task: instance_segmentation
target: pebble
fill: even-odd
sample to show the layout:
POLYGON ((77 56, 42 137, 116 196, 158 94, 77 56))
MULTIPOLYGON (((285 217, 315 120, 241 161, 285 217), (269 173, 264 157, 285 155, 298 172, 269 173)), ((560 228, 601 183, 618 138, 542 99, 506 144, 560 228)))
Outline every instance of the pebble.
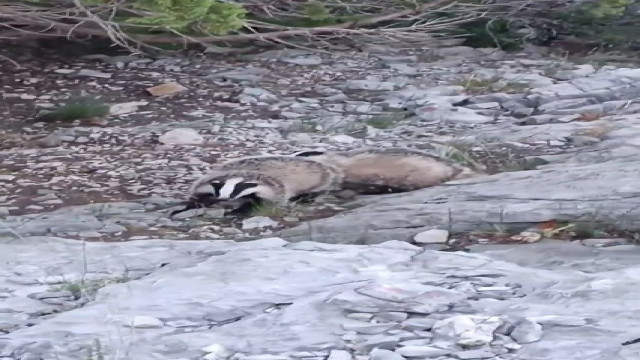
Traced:
POLYGON ((414 242, 422 244, 439 244, 446 243, 449 237, 449 232, 446 230, 434 229, 429 230, 425 231, 419 233, 414 236, 414 242))
POLYGON ((112 76, 112 74, 89 69, 82 69, 73 75, 76 75, 74 76, 93 77, 97 78, 110 79, 112 76))
POLYGON ((440 349, 435 347, 427 346, 406 346, 398 348, 395 352, 405 357, 430 358, 434 358, 447 355, 451 353, 451 350, 440 349))
POLYGON ((380 318, 395 322, 401 322, 407 319, 409 315, 407 313, 403 312, 385 312, 381 313, 377 313, 376 318, 380 318))
POLYGON ((436 319, 426 318, 411 318, 402 322, 402 328, 410 331, 421 330, 430 330, 436 322, 436 319))
POLYGON ((351 360, 352 358, 351 354, 347 351, 343 350, 331 350, 327 359, 328 360, 351 360))
POLYGON ((226 359, 234 353, 229 350, 222 344, 215 343, 200 349, 207 354, 207 359, 226 359))
POLYGON ((371 360, 404 360, 403 356, 395 352, 391 351, 387 349, 375 348, 370 353, 371 360))
POLYGON ((70 291, 47 291, 49 292, 34 293, 27 295, 31 298, 39 300, 55 298, 71 298, 71 300, 74 296, 72 292, 70 291))
POLYGON ((465 346, 480 346, 488 344, 493 340, 493 333, 501 324, 500 318, 495 317, 472 315, 458 315, 438 321, 433 326, 432 331, 433 333, 457 339, 456 343, 465 346))
POLYGON ((190 128, 176 128, 165 133, 158 138, 161 143, 169 145, 201 145, 204 141, 204 137, 195 130, 190 128))
POLYGON ((542 337, 543 332, 541 325, 534 321, 529 319, 523 319, 522 321, 518 322, 513 330, 509 335, 517 342, 521 344, 531 343, 539 341, 542 337))
POLYGON ((343 324, 343 328, 346 330, 351 330, 361 334, 365 334, 370 335, 379 334, 387 331, 397 326, 393 323, 389 324, 379 324, 363 323, 365 322, 360 323, 352 322, 353 323, 343 324))
POLYGON ((163 322, 155 317, 147 316, 135 316, 127 325, 127 326, 135 328, 145 329, 160 328, 164 326, 163 322))
POLYGON ((273 227, 278 225, 279 223, 267 217, 263 216, 255 216, 250 218, 244 219, 242 222, 242 230, 248 230, 269 227, 273 227))
POLYGON ((401 340, 399 336, 392 336, 386 335, 380 334, 382 335, 375 335, 368 337, 364 343, 357 344, 355 348, 362 352, 368 352, 375 348, 392 350, 399 344, 401 340))
POLYGON ((529 317, 529 320, 538 324, 543 325, 568 326, 572 327, 575 326, 583 326, 588 324, 587 319, 580 317, 573 316, 551 315, 541 316, 529 317))

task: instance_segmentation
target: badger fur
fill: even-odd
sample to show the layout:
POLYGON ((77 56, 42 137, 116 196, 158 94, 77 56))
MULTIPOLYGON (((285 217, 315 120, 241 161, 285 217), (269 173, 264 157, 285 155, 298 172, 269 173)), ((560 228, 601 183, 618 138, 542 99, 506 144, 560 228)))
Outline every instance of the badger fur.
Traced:
POLYGON ((305 157, 331 165, 343 171, 343 181, 341 185, 343 189, 366 195, 406 192, 433 186, 444 182, 479 175, 455 163, 418 150, 406 148, 393 148, 389 149, 370 149, 335 152, 305 151, 293 155, 299 157, 305 157))
POLYGON ((245 214, 257 205, 265 201, 282 205, 297 201, 307 201, 314 198, 322 193, 338 189, 342 179, 342 172, 333 166, 307 158, 287 156, 269 155, 242 158, 213 166, 212 171, 194 182, 189 190, 185 208, 172 212, 171 216, 181 212, 196 208, 209 207, 215 204, 219 204, 226 208, 232 208, 229 214, 236 215, 245 214))
POLYGON ((292 197, 308 196, 312 194, 318 194, 324 192, 338 189, 343 177, 342 171, 338 168, 330 164, 303 157, 295 157, 284 155, 266 155, 262 156, 255 156, 242 158, 230 161, 214 167, 215 170, 222 171, 234 169, 239 169, 258 172, 276 178, 284 184, 287 188, 292 197))

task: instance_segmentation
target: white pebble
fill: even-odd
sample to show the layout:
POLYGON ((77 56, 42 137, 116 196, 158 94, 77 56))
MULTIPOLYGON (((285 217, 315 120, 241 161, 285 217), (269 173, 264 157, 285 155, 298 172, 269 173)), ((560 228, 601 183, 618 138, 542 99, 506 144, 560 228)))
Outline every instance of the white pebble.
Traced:
POLYGON ((414 240, 416 243, 429 244, 439 244, 446 243, 449 237, 449 232, 446 230, 434 229, 429 230, 425 231, 419 233, 414 236, 414 240))
POLYGON ((137 316, 132 319, 128 326, 136 328, 159 328, 163 327, 163 322, 155 317, 149 316, 137 316))

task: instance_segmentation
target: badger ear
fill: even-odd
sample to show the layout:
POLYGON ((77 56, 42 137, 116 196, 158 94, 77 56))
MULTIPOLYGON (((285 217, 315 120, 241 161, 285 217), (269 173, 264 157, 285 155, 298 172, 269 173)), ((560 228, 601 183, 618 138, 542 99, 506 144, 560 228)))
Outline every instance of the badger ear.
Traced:
POLYGON ((294 156, 299 157, 303 157, 318 156, 326 154, 324 153, 326 152, 318 151, 304 151, 296 153, 295 152, 294 156))

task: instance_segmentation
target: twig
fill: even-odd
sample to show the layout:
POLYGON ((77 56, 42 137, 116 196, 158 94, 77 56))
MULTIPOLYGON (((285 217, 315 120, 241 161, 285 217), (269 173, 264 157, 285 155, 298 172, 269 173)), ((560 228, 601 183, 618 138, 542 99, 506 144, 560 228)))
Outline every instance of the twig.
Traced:
POLYGON ((6 56, 2 55, 0 55, 0 59, 3 59, 13 64, 16 69, 23 69, 23 68, 19 63, 12 59, 6 56))

